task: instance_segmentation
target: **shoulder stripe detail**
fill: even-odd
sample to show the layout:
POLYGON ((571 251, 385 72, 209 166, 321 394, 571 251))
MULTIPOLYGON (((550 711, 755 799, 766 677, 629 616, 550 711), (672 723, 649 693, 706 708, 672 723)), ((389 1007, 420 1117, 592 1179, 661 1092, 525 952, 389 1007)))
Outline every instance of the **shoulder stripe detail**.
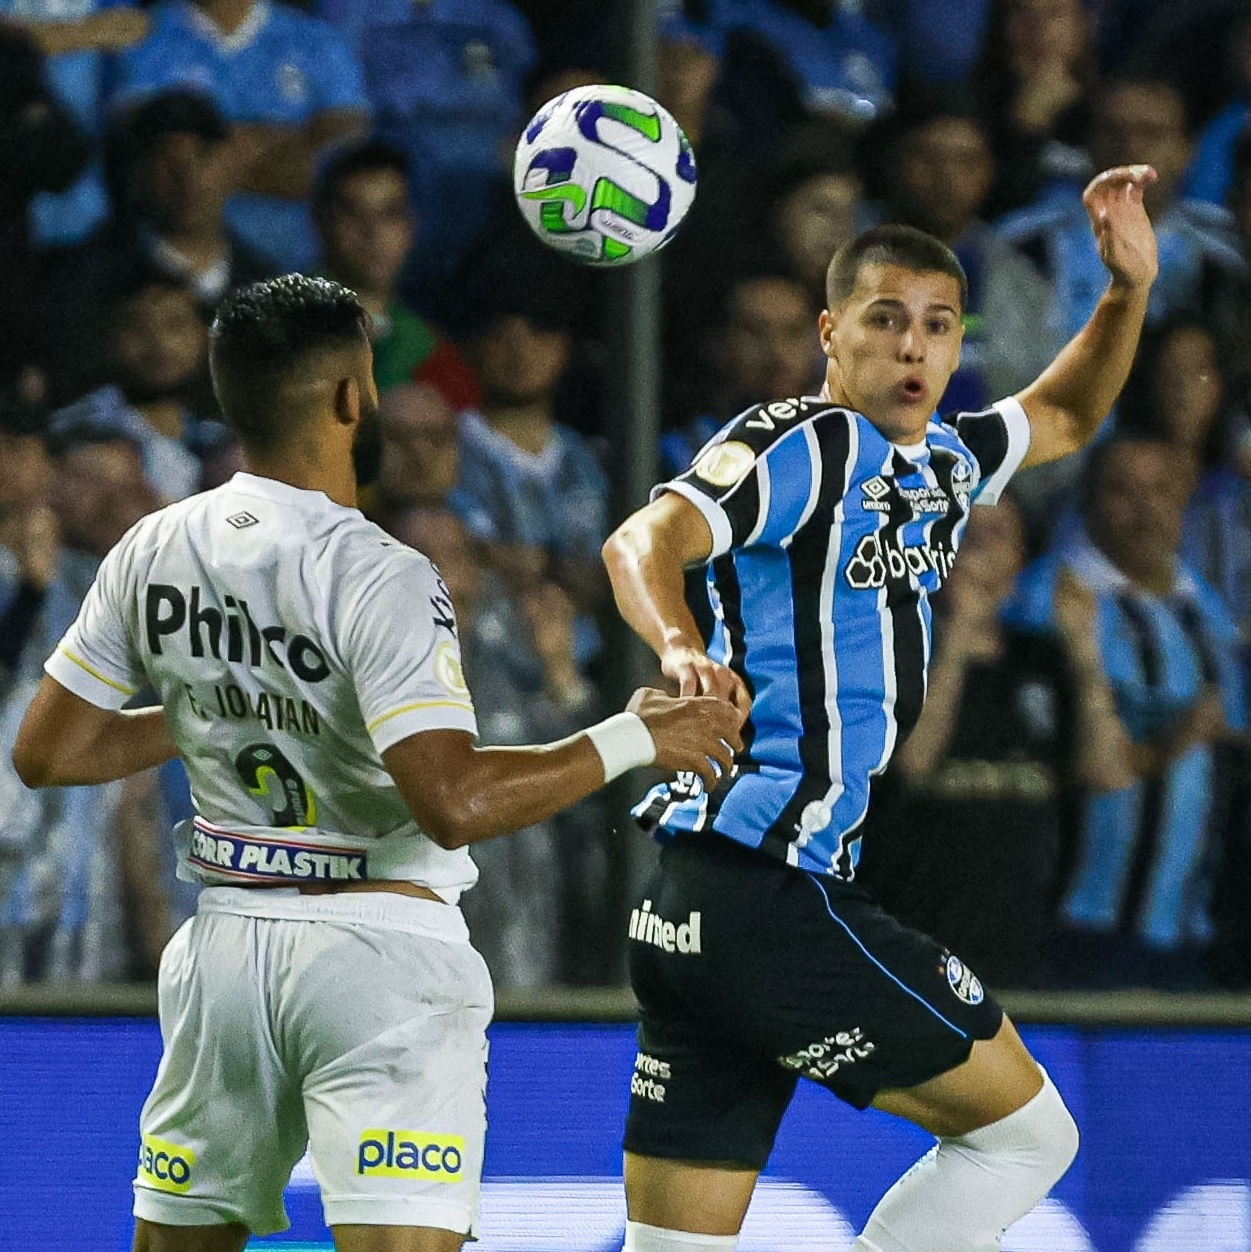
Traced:
POLYGON ((473 714, 474 710, 470 703, 459 701, 443 700, 410 703, 379 717, 367 725, 367 731, 371 733, 382 724, 398 716, 414 711, 437 708, 452 708, 473 714))
POLYGON ((135 694, 136 689, 118 683, 108 678, 92 666, 60 644, 57 649, 70 660, 99 681, 111 688, 126 695, 131 695, 135 694))

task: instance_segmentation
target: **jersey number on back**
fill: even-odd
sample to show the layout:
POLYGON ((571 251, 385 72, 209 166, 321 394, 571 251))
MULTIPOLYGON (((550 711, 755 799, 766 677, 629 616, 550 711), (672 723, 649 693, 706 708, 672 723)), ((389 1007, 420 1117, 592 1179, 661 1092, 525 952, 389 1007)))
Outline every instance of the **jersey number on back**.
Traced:
POLYGON ((271 806, 273 825, 280 827, 301 827, 314 825, 316 821, 315 799, 297 770, 278 748, 271 744, 262 743, 246 746, 235 758, 236 769, 249 792, 271 806))

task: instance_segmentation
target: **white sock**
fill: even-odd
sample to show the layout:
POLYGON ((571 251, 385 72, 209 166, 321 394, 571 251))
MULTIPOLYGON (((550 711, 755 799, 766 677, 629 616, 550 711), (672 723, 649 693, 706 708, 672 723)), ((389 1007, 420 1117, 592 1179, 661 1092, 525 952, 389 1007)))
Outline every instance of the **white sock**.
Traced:
POLYGON ((664 1229, 627 1220, 623 1252, 733 1252, 737 1245, 738 1235, 720 1236, 664 1229))
POLYGON ((1028 1212, 1047 1194, 1073 1161, 1078 1147, 1077 1127, 1045 1070, 1043 1088, 1025 1105, 1000 1120, 961 1136, 944 1138, 893 1185, 874 1210, 852 1252, 994 1252, 1005 1229, 1028 1212))

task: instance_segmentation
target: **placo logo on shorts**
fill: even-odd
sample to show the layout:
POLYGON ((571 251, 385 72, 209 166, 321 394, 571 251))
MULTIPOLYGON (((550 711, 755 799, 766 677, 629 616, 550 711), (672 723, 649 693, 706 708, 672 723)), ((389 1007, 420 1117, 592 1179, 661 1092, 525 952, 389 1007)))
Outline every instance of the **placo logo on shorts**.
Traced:
POLYGON ((189 1191, 196 1154, 191 1148, 166 1141, 153 1135, 141 1134, 138 1167, 140 1177, 151 1186, 162 1191, 181 1194, 189 1191))
POLYGON ((966 965, 956 955, 948 955, 945 962, 945 971, 949 985, 958 998, 973 1006, 980 1004, 984 998, 984 990, 980 981, 966 965))
POLYGON ((423 1178, 431 1181, 455 1183, 462 1180, 465 1143, 462 1136, 405 1130, 367 1129, 362 1132, 359 1145, 357 1174, 362 1175, 401 1178, 423 1178))

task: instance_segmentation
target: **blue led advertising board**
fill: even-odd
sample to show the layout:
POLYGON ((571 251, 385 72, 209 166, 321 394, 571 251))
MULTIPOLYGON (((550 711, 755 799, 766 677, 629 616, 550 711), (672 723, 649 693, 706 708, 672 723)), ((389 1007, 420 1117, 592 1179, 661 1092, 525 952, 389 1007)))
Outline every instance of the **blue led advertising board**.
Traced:
MULTIPOLYGON (((1022 1032, 1063 1093, 1083 1132, 1081 1155, 1050 1198, 1004 1236, 1006 1252, 1251 1252, 1251 1031, 1033 1028, 1022 1032)), ((155 1021, 3 1018, 0 1029, 0 1245, 13 1252, 123 1252, 131 1246, 130 1185, 137 1154, 137 1115, 161 1050, 155 1021)), ((620 1132, 635 1049, 631 1026, 502 1023, 492 1029, 488 1146, 478 1252, 618 1252, 625 1218, 620 1179, 620 1132)), ((877 1113, 856 1113, 819 1088, 802 1082, 739 1240, 740 1252, 844 1252, 879 1195, 931 1142, 923 1132, 877 1113)), ((305 1252, 331 1246, 307 1162, 300 1163, 287 1194, 291 1229, 252 1246, 305 1252)))

